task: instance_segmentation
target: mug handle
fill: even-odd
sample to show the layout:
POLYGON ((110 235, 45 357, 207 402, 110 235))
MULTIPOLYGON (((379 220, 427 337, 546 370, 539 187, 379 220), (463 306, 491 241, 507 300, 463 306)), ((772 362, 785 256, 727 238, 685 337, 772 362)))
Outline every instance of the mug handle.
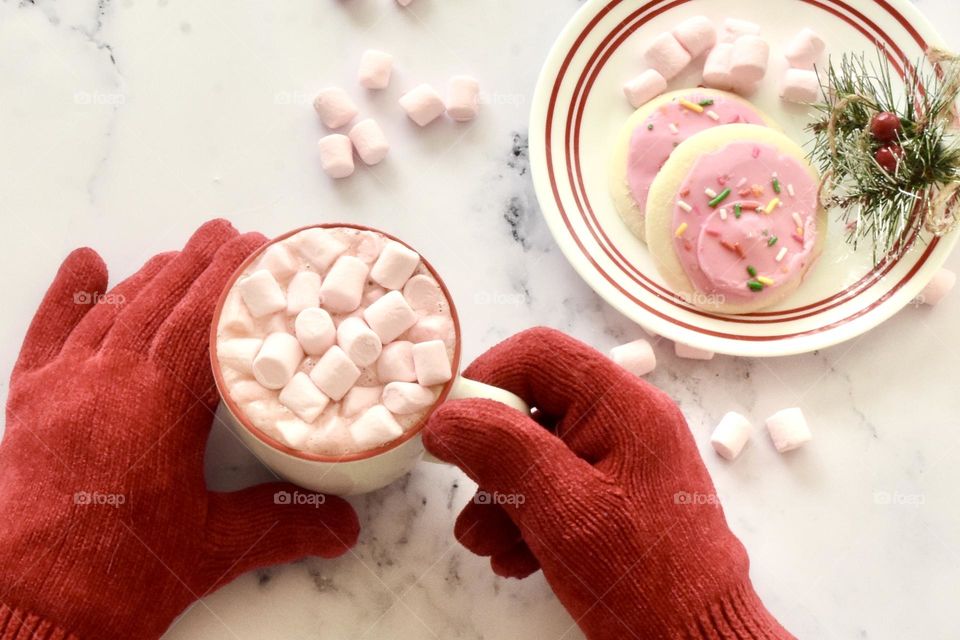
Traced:
MULTIPOLYGON (((458 375, 452 384, 447 396, 447 400, 454 400, 476 398, 494 400, 526 414, 530 414, 530 408, 525 401, 518 396, 508 391, 458 375)), ((449 464, 424 451, 423 461, 439 464, 449 464)))

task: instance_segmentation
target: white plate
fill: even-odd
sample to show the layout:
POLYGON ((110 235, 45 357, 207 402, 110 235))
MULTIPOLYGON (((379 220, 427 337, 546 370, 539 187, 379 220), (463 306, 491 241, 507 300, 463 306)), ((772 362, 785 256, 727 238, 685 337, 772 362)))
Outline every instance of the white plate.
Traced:
MULTIPOLYGON (((797 292, 779 306, 749 315, 727 316, 703 312, 679 300, 659 275, 644 244, 633 237, 617 214, 607 188, 609 153, 621 126, 631 111, 620 89, 624 81, 641 71, 643 44, 691 15, 707 15, 719 24, 726 16, 758 21, 772 46, 770 69, 760 91, 750 99, 779 122, 789 136, 806 145, 810 137, 803 129, 811 120, 809 109, 785 104, 777 96, 777 80, 787 64, 782 55, 784 43, 803 26, 811 26, 827 40, 829 55, 861 51, 873 56, 879 41, 895 60, 919 61, 927 46, 943 46, 942 39, 920 13, 904 0, 589 0, 566 26, 544 64, 534 97, 530 127, 530 148, 533 176, 539 202, 552 233, 571 264, 593 289, 621 312, 656 334, 709 351, 746 356, 776 356, 805 352, 842 342, 873 328, 912 301, 946 259, 959 234, 938 239, 920 236, 900 259, 874 264, 869 247, 855 252, 845 241, 839 217, 832 214, 826 250, 797 292)), ((697 86, 700 80, 698 64, 673 81, 669 89, 697 86)))

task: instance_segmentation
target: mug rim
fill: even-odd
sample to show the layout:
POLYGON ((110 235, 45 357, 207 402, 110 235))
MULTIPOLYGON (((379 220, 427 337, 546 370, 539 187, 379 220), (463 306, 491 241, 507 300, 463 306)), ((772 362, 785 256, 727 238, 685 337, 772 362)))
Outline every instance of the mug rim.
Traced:
POLYGON ((221 400, 239 425, 269 447, 289 456, 312 462, 330 463, 353 462, 365 460, 379 456, 399 447, 420 434, 432 413, 447 397, 460 369, 461 345, 461 328, 457 310, 446 284, 431 263, 418 251, 400 238, 374 227, 352 223, 319 223, 298 228, 271 239, 248 257, 234 270, 219 296, 211 323, 209 342, 210 361, 217 390, 221 400), (438 284, 446 298, 454 328, 455 345, 451 365, 452 377, 444 384, 438 397, 426 414, 413 426, 398 437, 373 449, 339 455, 324 455, 292 448, 266 433, 251 423, 232 397, 224 380, 217 356, 217 342, 219 321, 228 295, 239 278, 255 259, 259 257, 269 247, 303 231, 315 228, 332 229, 345 228, 376 233, 399 243, 418 254, 422 263, 438 284))

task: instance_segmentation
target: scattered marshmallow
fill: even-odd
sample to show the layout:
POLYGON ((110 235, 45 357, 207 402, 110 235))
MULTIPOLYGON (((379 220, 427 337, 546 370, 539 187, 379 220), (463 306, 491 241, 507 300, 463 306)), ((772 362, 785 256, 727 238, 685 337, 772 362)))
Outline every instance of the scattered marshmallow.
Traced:
POLYGON ((479 98, 480 86, 478 80, 472 77, 464 75, 458 75, 451 78, 448 85, 446 108, 447 113, 456 122, 466 122, 474 119, 479 114, 479 98))
POLYGON ((694 16, 682 22, 673 29, 673 35, 694 59, 713 47, 717 41, 717 30, 712 21, 704 16, 694 16))
POLYGON ((321 305, 326 309, 335 313, 348 313, 354 311, 360 304, 369 269, 366 263, 353 256, 346 255, 339 257, 327 273, 321 286, 321 305))
POLYGON ((394 341, 384 346, 376 367, 378 378, 383 382, 391 382, 395 381, 406 382, 413 382, 417 380, 412 351, 413 343, 406 341, 394 341))
POLYGON ((360 413, 379 403, 383 388, 383 386, 377 386, 369 387, 355 386, 346 394, 341 403, 341 412, 344 417, 351 417, 360 413))
POLYGON ((375 120, 368 118, 357 123, 349 132, 349 136, 359 156, 364 163, 371 166, 380 163, 386 156, 390 148, 389 143, 382 129, 375 120))
POLYGON ((377 50, 367 50, 362 54, 358 74, 359 85, 367 89, 376 90, 385 89, 389 85, 392 74, 394 58, 391 54, 377 50))
POLYGON ((281 403, 305 422, 310 423, 317 419, 326 407, 330 400, 323 392, 319 390, 307 374, 301 371, 296 373, 281 391, 278 398, 281 403))
POLYGON ((404 415, 420 411, 429 407, 435 402, 434 392, 430 389, 417 383, 407 382, 390 382, 383 388, 382 401, 385 407, 393 414, 404 415))
POLYGON ((384 343, 393 341, 416 323, 417 315, 409 305, 400 291, 393 290, 384 295, 364 309, 363 316, 369 326, 384 343))
POLYGON ((444 113, 446 107, 440 94, 429 84, 421 84, 403 95, 399 100, 400 105, 411 119, 417 124, 422 127, 430 123, 444 113))
POLYGON ((357 115, 358 111, 353 101, 343 89, 338 87, 329 87, 320 91, 314 101, 313 105, 324 125, 332 130, 347 124, 357 115))
POLYGON ((647 69, 634 78, 624 84, 623 89, 625 95, 633 108, 638 108, 650 101, 652 99, 662 94, 667 88, 667 81, 661 73, 654 69, 647 69))
POLYGON ((950 291, 954 287, 957 277, 955 273, 946 269, 940 269, 933 277, 921 292, 919 299, 924 304, 932 306, 938 304, 950 291))
POLYGON ((812 70, 793 68, 787 68, 782 77, 780 88, 780 95, 782 99, 791 102, 805 104, 816 102, 820 94, 821 87, 819 78, 816 72, 812 70))
POLYGON ((705 61, 703 71, 703 82, 708 87, 723 90, 729 90, 733 85, 730 71, 731 61, 734 45, 730 43, 723 42, 716 45, 708 55, 705 61))
POLYGON ((285 280, 289 278, 296 273, 299 267, 295 258, 283 243, 274 243, 265 250, 259 261, 259 266, 270 271, 278 281, 285 280))
POLYGON ((452 322, 449 317, 441 315, 431 315, 420 318, 408 331, 406 337, 412 342, 418 343, 436 339, 447 341, 452 339, 454 330, 452 322))
POLYGON ((736 412, 728 412, 721 420, 713 432, 711 439, 711 444, 716 452, 722 457, 728 460, 733 460, 739 455, 749 438, 753 427, 747 418, 736 412))
POLYGON ((361 374, 360 370, 343 350, 338 346, 334 345, 327 350, 310 372, 309 376, 315 385, 330 398, 335 401, 341 400, 359 378, 361 374))
POLYGON ((306 309, 318 307, 322 280, 321 276, 313 271, 301 271, 292 277, 287 289, 287 314, 295 316, 306 309))
POLYGON ((379 284, 388 289, 401 289, 419 265, 420 257, 417 253, 399 242, 391 240, 384 246, 370 272, 370 277, 379 284))
POLYGON ((334 262, 348 247, 345 243, 336 238, 329 230, 322 228, 312 228, 299 232, 294 238, 298 249, 305 259, 319 272, 326 272, 334 262))
POLYGON ((768 42, 757 35, 744 35, 735 41, 731 55, 730 72, 732 83, 736 86, 744 87, 752 85, 761 80, 766 73, 769 59, 770 49, 768 42))
POLYGON ((714 352, 699 349, 679 342, 674 343, 676 357, 699 360, 711 360, 715 356, 714 352))
POLYGON ((290 419, 286 420, 278 420, 275 426, 283 442, 292 448, 297 449, 303 449, 307 441, 313 430, 310 426, 303 421, 298 419, 290 419))
POLYGON ((446 299, 440 286, 432 277, 421 274, 411 277, 403 286, 403 294, 407 301, 414 310, 428 312, 439 312, 446 303, 446 299))
POLYGON ((354 316, 343 319, 337 328, 337 343, 353 362, 360 367, 365 367, 375 362, 380 355, 382 348, 382 343, 380 338, 361 318, 354 316))
POLYGON ((666 32, 654 39, 644 53, 644 59, 648 66, 658 71, 662 76, 668 80, 672 79, 691 63, 692 55, 686 50, 672 33, 666 32))
POLYGON ((236 338, 220 341, 217 346, 217 356, 220 362, 244 374, 252 374, 253 361, 262 346, 263 340, 258 338, 236 338))
POLYGON ((358 419, 351 424, 349 428, 354 440, 361 449, 370 449, 382 445, 403 435, 403 429, 388 409, 381 404, 377 404, 364 412, 358 419))
POLYGON ((275 332, 270 334, 265 338, 261 347, 252 364, 252 372, 257 381, 267 389, 281 389, 290 381, 304 357, 304 352, 297 338, 287 332, 275 332))
POLYGON ((332 134, 319 139, 318 144, 322 168, 327 175, 335 179, 340 179, 348 177, 354 173, 355 167, 353 156, 353 147, 349 137, 342 134, 332 134))
POLYGON ((283 291, 271 272, 266 269, 261 269, 240 280, 238 284, 240 295, 253 318, 260 318, 284 309, 286 305, 286 299, 283 291))
POLYGON ((610 358, 616 363, 637 376, 643 376, 653 371, 656 366, 656 359, 652 347, 646 340, 640 339, 614 347, 610 350, 610 358))
POLYGON ((811 68, 826 49, 826 44, 822 37, 810 28, 804 28, 791 39, 786 48, 785 55, 791 66, 797 68, 811 68))
POLYGON ((741 37, 747 35, 759 35, 761 31, 760 25, 749 21, 733 18, 727 18, 724 23, 722 31, 720 35, 720 42, 727 43, 733 43, 741 37))
POLYGON ((800 408, 788 408, 780 411, 767 418, 766 423, 771 438, 777 450, 782 453, 796 449, 812 439, 812 435, 806 420, 800 408))
POLYGON ((420 384, 427 386, 444 383, 452 378, 451 367, 445 343, 438 339, 415 344, 412 349, 417 379, 420 384))
POLYGON ((294 323, 295 334, 297 339, 306 353, 312 356, 319 356, 327 351, 334 343, 336 339, 336 329, 333 320, 328 312, 316 307, 305 309, 298 314, 294 323))

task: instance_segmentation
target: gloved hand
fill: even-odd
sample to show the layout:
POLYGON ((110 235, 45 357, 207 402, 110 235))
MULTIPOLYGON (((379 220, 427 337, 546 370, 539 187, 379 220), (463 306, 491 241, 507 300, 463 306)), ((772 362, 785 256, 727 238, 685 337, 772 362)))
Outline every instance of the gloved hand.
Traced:
POLYGON ((359 525, 353 509, 339 498, 316 496, 310 504, 275 504, 274 493, 299 490, 282 483, 258 486, 234 493, 208 492, 203 477, 204 450, 217 399, 209 358, 208 339, 214 305, 228 278, 244 258, 266 241, 259 233, 239 235, 227 221, 217 220, 201 226, 182 251, 155 255, 140 271, 104 295, 107 282, 106 266, 92 249, 78 249, 64 261, 29 329, 11 379, 5 432, 0 451, 0 639, 157 639, 187 605, 252 568, 312 555, 331 557, 344 553, 356 541, 359 525))
POLYGON ((590 639, 781 639, 793 637, 764 609, 749 580, 747 553, 728 527, 711 482, 683 416, 670 398, 592 349, 554 330, 532 329, 507 340, 480 357, 464 372, 464 376, 514 392, 538 410, 553 432, 513 409, 489 400, 448 401, 435 411, 425 430, 424 443, 433 455, 461 467, 483 491, 459 515, 454 532, 462 544, 479 555, 490 556, 494 571, 501 576, 523 577, 541 568, 559 599, 590 639))

